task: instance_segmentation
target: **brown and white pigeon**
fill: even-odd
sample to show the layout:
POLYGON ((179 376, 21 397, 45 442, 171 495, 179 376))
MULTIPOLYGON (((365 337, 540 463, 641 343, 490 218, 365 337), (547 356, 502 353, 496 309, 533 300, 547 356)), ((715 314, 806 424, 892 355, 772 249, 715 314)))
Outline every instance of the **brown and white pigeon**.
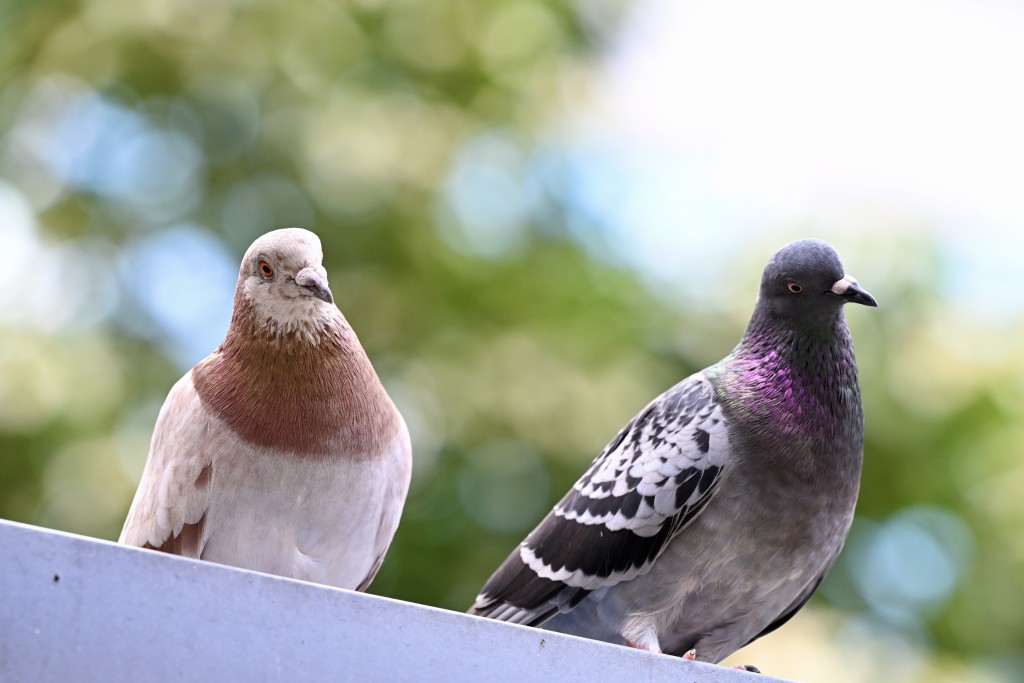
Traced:
POLYGON ((411 477, 411 445, 405 422, 387 394, 351 327, 332 300, 318 237, 307 230, 294 228, 271 231, 256 240, 244 255, 236 288, 232 321, 224 342, 173 386, 159 414, 143 476, 118 541, 205 560, 349 589, 364 590, 377 573, 398 525, 411 477))
POLYGON ((803 239, 778 250, 764 270, 758 300, 745 334, 729 356, 673 386, 643 409, 607 446, 573 487, 486 582, 470 612, 480 615, 645 649, 716 662, 787 621, 804 605, 833 565, 851 526, 862 464, 863 416, 853 349, 843 310, 847 302, 875 306, 875 300, 845 273, 836 252, 824 242, 803 239))

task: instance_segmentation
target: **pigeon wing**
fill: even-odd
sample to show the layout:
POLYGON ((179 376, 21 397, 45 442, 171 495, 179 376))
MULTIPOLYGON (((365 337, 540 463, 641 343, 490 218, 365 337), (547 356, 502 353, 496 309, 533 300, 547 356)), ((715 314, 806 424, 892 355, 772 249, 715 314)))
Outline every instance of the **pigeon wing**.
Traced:
POLYGON ((730 453, 725 419, 709 380, 699 372, 676 385, 653 401, 620 432, 557 505, 488 580, 470 611, 481 616, 538 626, 559 611, 569 611, 593 590, 627 581, 646 573, 671 539, 702 510, 716 490, 730 453))
POLYGON ((205 522, 209 505, 212 474, 212 460, 206 436, 210 422, 192 383, 192 373, 189 372, 173 386, 159 413, 143 475, 119 539, 119 543, 150 548, 196 558, 200 557, 206 541, 205 522))

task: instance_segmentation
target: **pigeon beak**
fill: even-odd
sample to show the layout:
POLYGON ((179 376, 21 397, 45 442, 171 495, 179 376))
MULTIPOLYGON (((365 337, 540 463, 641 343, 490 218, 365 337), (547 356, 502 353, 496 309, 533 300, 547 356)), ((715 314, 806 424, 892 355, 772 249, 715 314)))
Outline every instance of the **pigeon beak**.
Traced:
POLYGON ((835 294, 843 298, 847 303, 855 303, 875 307, 878 305, 874 298, 858 284, 857 279, 849 275, 844 275, 844 277, 838 281, 832 286, 831 291, 835 294))
POLYGON ((333 296, 328 286, 326 274, 323 269, 311 266, 304 268, 297 273, 295 277, 295 283, 302 289, 304 294, 315 297, 329 304, 333 302, 333 296))

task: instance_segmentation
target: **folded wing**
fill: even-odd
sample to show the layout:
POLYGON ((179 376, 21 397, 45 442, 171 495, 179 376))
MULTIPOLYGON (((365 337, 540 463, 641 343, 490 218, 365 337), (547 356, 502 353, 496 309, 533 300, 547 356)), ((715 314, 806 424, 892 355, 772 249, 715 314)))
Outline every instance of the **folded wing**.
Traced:
POLYGON ((212 473, 209 452, 204 446, 209 420, 192 383, 190 371, 171 389, 158 417, 143 475, 119 539, 119 543, 150 548, 196 558, 200 557, 205 543, 205 519, 209 504, 212 473))
POLYGON ((475 614, 516 623, 540 625, 558 611, 569 611, 593 590, 626 581, 646 573, 668 543, 709 501, 728 463, 729 446, 725 420, 710 382, 700 373, 687 378, 654 400, 617 435, 564 497, 488 580, 470 611, 475 614))

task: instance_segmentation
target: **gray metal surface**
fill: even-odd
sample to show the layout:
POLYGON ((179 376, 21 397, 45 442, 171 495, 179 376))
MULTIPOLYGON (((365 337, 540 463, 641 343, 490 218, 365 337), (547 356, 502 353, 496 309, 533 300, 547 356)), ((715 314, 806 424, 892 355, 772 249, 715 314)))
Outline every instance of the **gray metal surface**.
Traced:
POLYGON ((0 682, 288 681, 441 681, 448 682, 613 681, 681 683, 771 683, 779 679, 696 663, 423 606, 205 563, 0 520, 0 682))

